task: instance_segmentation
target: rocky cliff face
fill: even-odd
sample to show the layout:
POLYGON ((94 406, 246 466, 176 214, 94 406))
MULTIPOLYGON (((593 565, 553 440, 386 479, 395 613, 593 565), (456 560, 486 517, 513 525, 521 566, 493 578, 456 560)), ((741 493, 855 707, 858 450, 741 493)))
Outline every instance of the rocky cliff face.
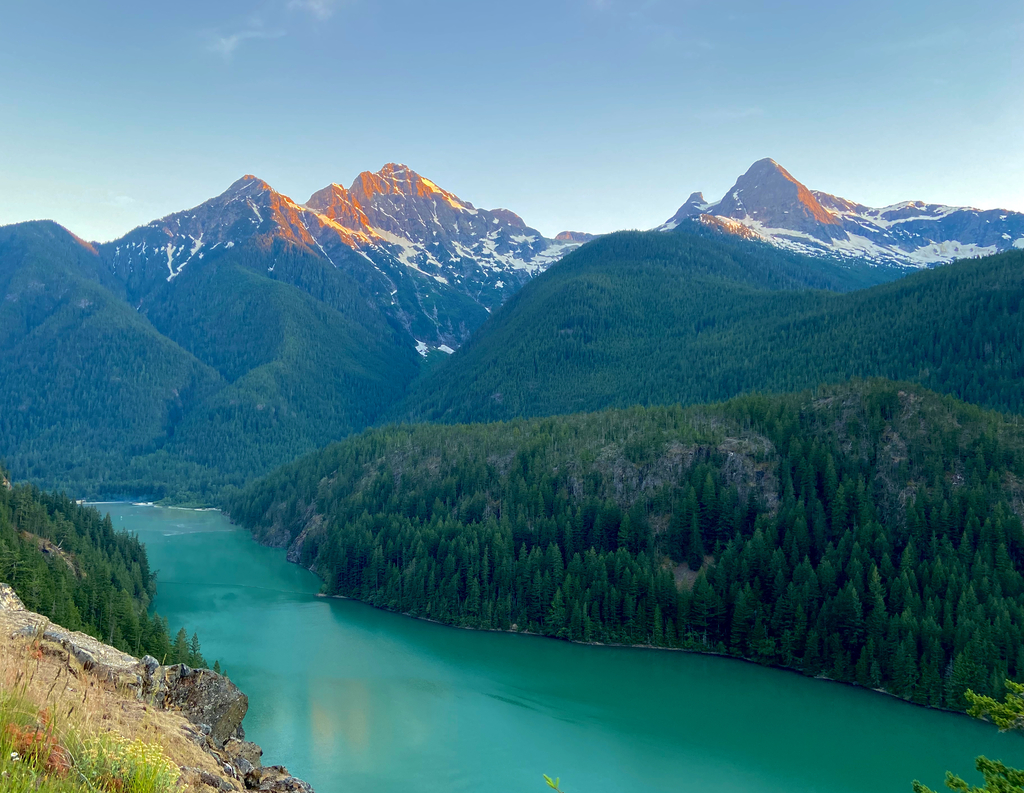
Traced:
POLYGON ((582 242, 574 239, 548 239, 530 227, 517 214, 505 209, 488 210, 477 208, 402 164, 389 163, 376 173, 366 172, 359 175, 348 190, 335 183, 313 194, 304 205, 368 241, 359 248, 373 259, 385 253, 411 268, 424 273, 470 295, 489 308, 499 304, 510 288, 516 288, 582 242))
MULTIPOLYGON (((198 765, 181 765, 182 779, 191 779, 193 788, 226 791, 254 790, 269 793, 314 793, 309 784, 290 775, 283 766, 263 766, 261 747, 246 740, 242 723, 248 708, 248 699, 229 679, 209 670, 192 669, 182 664, 164 666, 150 656, 137 659, 82 633, 69 631, 26 609, 9 585, 0 583, 0 648, 7 652, 21 644, 32 643, 37 660, 53 654, 66 654, 67 670, 81 670, 81 674, 107 686, 118 697, 134 700, 134 706, 143 710, 152 707, 183 717, 184 723, 177 728, 205 759, 198 765)), ((172 722, 162 721, 158 725, 170 730, 172 722)), ((121 710, 133 706, 128 702, 120 702, 121 710)))
POLYGON ((763 159, 753 164, 719 202, 707 203, 701 193, 693 193, 669 221, 657 228, 670 232, 689 220, 748 238, 760 240, 809 255, 861 259, 881 265, 905 267, 933 266, 962 258, 993 254, 1013 248, 1024 248, 1024 214, 1005 210, 982 210, 910 201, 876 209, 820 191, 808 189, 773 159, 763 159))

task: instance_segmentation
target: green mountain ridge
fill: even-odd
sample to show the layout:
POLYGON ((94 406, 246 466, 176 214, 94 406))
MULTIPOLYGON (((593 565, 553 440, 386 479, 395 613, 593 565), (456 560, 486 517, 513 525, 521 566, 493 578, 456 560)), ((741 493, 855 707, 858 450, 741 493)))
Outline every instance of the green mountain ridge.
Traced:
MULTIPOLYGON (((389 404, 399 397, 417 370, 419 356, 381 316, 351 297, 347 306, 316 299, 285 280, 271 279, 227 254, 209 266, 183 275, 173 300, 157 304, 147 314, 157 328, 220 372, 228 384, 187 415, 166 447, 170 455, 233 476, 226 480, 239 486, 245 478, 320 444, 324 438, 341 438, 375 421, 379 404, 389 404)), ((306 255, 282 251, 275 253, 275 272, 326 266, 306 255)))
POLYGON ((126 455, 143 455, 155 451, 183 413, 223 384, 218 374, 158 332, 128 304, 100 282, 100 266, 95 254, 55 224, 24 224, 0 230, 0 288, 5 294, 0 310, 0 435, 5 441, 4 456, 19 478, 62 483, 103 482, 107 471, 121 466, 126 455))
POLYGON ((415 384, 402 404, 388 414, 396 420, 458 422, 505 420, 520 416, 548 415, 640 404, 688 404, 719 400, 750 391, 787 392, 857 376, 908 379, 979 404, 1015 412, 1024 408, 1024 394, 1019 386, 1024 370, 1022 303, 1024 299, 1024 252, 1010 252, 978 260, 968 260, 909 275, 897 281, 846 293, 809 289, 805 286, 844 287, 818 270, 811 279, 797 268, 758 258, 772 251, 743 241, 725 241, 716 236, 628 232, 601 237, 568 256, 513 297, 445 364, 415 384))
POLYGON ((374 422, 381 407, 396 401, 418 370, 419 358, 405 332, 373 307, 356 282, 328 263, 288 245, 239 247, 222 252, 141 294, 132 292, 108 270, 95 251, 55 224, 21 224, 3 229, 0 238, 0 287, 6 295, 0 307, 0 429, 6 460, 18 476, 90 496, 128 494, 210 501, 228 484, 237 485, 331 439, 341 438, 374 422))
MULTIPOLYGON (((315 448, 388 419, 457 422, 585 411, 620 405, 709 402, 745 392, 792 390, 858 375, 911 379, 1004 410, 1019 407, 1021 269, 1015 254, 951 265, 885 286, 861 287, 898 274, 895 270, 813 259, 691 225, 671 233, 621 233, 594 240, 563 259, 507 302, 448 360, 425 359, 415 353, 416 328, 407 327, 401 316, 459 317, 459 306, 421 307, 417 312, 382 310, 377 285, 283 238, 255 237, 248 243, 209 249, 171 277, 135 276, 127 264, 111 269, 107 247, 93 248, 58 226, 44 221, 0 229, 0 433, 4 458, 18 477, 88 496, 132 495, 208 504, 250 479, 315 448)), ((393 301, 421 300, 398 281, 393 301)))

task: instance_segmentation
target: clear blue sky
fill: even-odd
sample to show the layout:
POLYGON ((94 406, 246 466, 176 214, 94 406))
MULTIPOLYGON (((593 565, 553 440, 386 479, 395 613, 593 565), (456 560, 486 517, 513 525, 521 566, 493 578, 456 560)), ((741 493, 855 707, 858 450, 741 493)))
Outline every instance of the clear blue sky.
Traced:
POLYGON ((1024 210, 1024 4, 1019 0, 867 0, 860 2, 690 2, 686 0, 261 0, 6 2, 0 12, 0 223, 50 216, 85 238, 107 240, 153 218, 201 202, 252 171, 298 201, 332 181, 349 184, 357 173, 399 160, 480 207, 509 207, 544 232, 650 227, 667 219, 694 189, 716 200, 755 159, 772 156, 806 184, 874 206, 910 199, 1024 210))

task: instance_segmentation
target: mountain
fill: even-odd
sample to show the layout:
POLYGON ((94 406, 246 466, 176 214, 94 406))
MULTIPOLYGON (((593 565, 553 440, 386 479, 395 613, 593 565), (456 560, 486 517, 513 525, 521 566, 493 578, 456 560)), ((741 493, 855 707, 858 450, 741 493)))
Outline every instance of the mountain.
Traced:
POLYGON ((372 430, 303 458, 252 484, 230 500, 229 515, 265 541, 289 546, 289 558, 318 572, 328 593, 362 600, 379 607, 462 627, 529 632, 578 641, 680 648, 731 655, 886 691, 921 704, 964 710, 966 689, 999 697, 1003 679, 1024 677, 1024 432, 1013 420, 907 384, 869 380, 792 395, 743 397, 718 406, 643 408, 487 424, 394 426, 372 430))
MULTIPOLYGON (((711 402, 751 391, 789 391, 860 376, 882 376, 912 380, 975 403, 1006 410, 1024 410, 1020 379, 1024 366, 1024 326, 1020 314, 1024 297, 1024 250, 913 273, 894 282, 843 294, 806 288, 840 285, 861 272, 705 229, 700 233, 619 232, 591 242, 527 285, 498 311, 453 357, 413 384, 403 403, 389 414, 393 419, 456 422, 501 420, 635 405, 711 402)), ((896 268, 865 267, 868 274, 897 274, 896 268)))
MULTIPOLYGON (((113 273, 126 285, 130 302, 143 308, 153 288, 177 278, 188 267, 194 268, 210 255, 243 245, 264 251, 287 248, 321 258, 359 282, 381 309, 408 332, 412 348, 458 347, 497 305, 585 239, 548 240, 511 211, 478 209, 405 166, 390 163, 375 173, 365 172, 347 189, 335 183, 316 192, 302 206, 250 174, 235 182, 224 193, 194 208, 151 222, 110 243, 97 247, 113 273)), ((265 268, 273 273, 275 261, 269 257, 265 268)))
POLYGON ((580 246, 582 238, 547 240, 508 210, 479 210, 404 166, 388 165, 377 173, 363 173, 349 190, 332 184, 300 205, 250 174, 197 207, 153 221, 108 244, 85 243, 60 226, 43 221, 0 228, 0 452, 18 476, 88 495, 167 495, 200 501, 312 449, 368 426, 401 397, 414 378, 458 347, 501 301, 567 251, 580 246))
MULTIPOLYGON (((119 260, 125 269, 111 269, 103 251, 82 243, 57 224, 38 222, 0 228, 0 435, 3 456, 19 477, 89 495, 190 494, 203 501, 229 483, 237 484, 332 439, 341 438, 375 421, 380 410, 398 400, 418 371, 420 360, 408 335, 372 301, 365 286, 302 246, 275 239, 264 250, 254 241, 230 246, 215 238, 202 260, 197 255, 170 279, 158 272, 155 279, 145 256, 119 260)), ((150 249, 150 240, 142 239, 135 250, 150 249)), ((198 234, 218 233, 217 226, 208 226, 198 234)))
POLYGON ((354 245, 372 258, 388 254, 413 269, 467 293, 489 308, 499 305, 502 299, 588 238, 561 235, 552 241, 528 226, 518 215, 506 209, 480 210, 403 165, 390 163, 375 173, 365 172, 359 175, 348 190, 335 183, 313 194, 305 205, 357 235, 354 245))
POLYGON ((707 203, 701 193, 694 193, 658 231, 674 231, 689 219, 749 239, 756 239, 809 255, 869 261, 881 265, 915 268, 947 263, 954 260, 993 254, 1015 248, 1024 250, 1024 213, 1001 210, 982 210, 909 201, 875 209, 826 193, 808 189, 773 159, 763 159, 753 164, 719 202, 707 203))
POLYGON ((597 235, 582 232, 568 231, 565 231, 558 233, 554 239, 561 242, 570 242, 585 243, 595 239, 597 235))
MULTIPOLYGON (((903 284, 838 295, 900 276, 904 269, 805 255, 686 219, 675 233, 619 233, 582 242, 586 235, 566 231, 557 244, 534 233, 509 211, 477 209, 403 166, 388 166, 376 174, 363 174, 348 190, 333 185, 300 205, 254 177, 244 177, 215 199, 142 226, 110 244, 89 244, 49 221, 0 228, 0 453, 18 476, 90 496, 131 494, 209 502, 223 492, 323 444, 388 419, 454 421, 502 419, 640 404, 710 401, 753 390, 790 390, 862 374, 906 378, 994 407, 1018 409, 1020 252, 922 274, 903 284), (557 267, 542 268, 572 247, 557 267)), ((820 219, 809 209, 798 222, 813 231, 820 219)), ((787 179, 798 203, 811 200, 787 179)))
POLYGON ((120 286, 108 274, 95 250, 52 222, 36 222, 0 228, 0 400, 0 452, 19 477, 42 482, 102 481, 108 472, 123 469, 125 454, 155 451, 161 439, 172 433, 181 416, 223 385, 218 373, 165 337, 116 293, 120 286))

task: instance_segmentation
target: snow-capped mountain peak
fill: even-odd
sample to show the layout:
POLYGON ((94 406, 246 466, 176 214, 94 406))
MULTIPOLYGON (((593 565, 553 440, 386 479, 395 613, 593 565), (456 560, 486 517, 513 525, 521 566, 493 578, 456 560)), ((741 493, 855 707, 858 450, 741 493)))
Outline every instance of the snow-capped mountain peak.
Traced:
POLYGON ((711 204, 706 202, 701 192, 693 192, 672 218, 671 218, 660 228, 663 230, 671 230, 676 228, 679 224, 685 220, 698 217, 706 212, 711 204))
POLYGON ((389 163, 376 172, 362 172, 347 190, 335 183, 313 194, 305 206, 341 226, 366 236, 368 246, 392 256, 405 265, 448 283, 471 282, 478 298, 494 289, 500 290, 482 303, 489 308, 506 287, 516 288, 581 243, 575 240, 551 240, 529 227, 517 214, 505 209, 487 210, 479 209, 403 164, 389 163))
POLYGON ((836 230, 831 227, 842 226, 839 218, 826 210, 809 190, 773 159, 767 158, 756 162, 738 179, 733 187, 715 207, 714 214, 737 220, 749 218, 771 228, 779 227, 790 228, 807 233, 826 241, 834 238, 836 230))
POLYGON ((173 281, 189 266, 193 266, 217 249, 228 249, 252 240, 267 242, 273 239, 283 239, 299 247, 314 248, 317 242, 307 225, 311 213, 288 197, 273 190, 268 183, 252 175, 246 175, 233 183, 222 193, 191 209, 171 214, 140 227, 103 248, 109 252, 110 266, 128 282, 153 278, 159 273, 166 281, 173 281))
POLYGON ((390 162, 377 172, 362 172, 348 189, 336 182, 314 193, 305 204, 299 204, 250 173, 232 183, 223 193, 193 208, 154 221, 103 247, 110 268, 141 296, 161 281, 171 282, 208 257, 246 244, 267 252, 283 242, 352 272, 398 321, 438 346, 457 347, 472 329, 437 318, 437 306, 462 306, 457 311, 484 316, 526 282, 590 237, 581 233, 554 240, 529 227, 517 214, 505 209, 481 210, 404 165, 390 162))
POLYGON ((670 231, 689 219, 732 233, 812 255, 863 259, 877 264, 917 267, 939 264, 962 258, 995 253, 1013 247, 1024 248, 1024 213, 956 207, 910 201, 875 209, 828 193, 809 189, 775 161, 768 158, 755 162, 718 203, 706 204, 701 193, 694 193, 659 230, 670 231))

